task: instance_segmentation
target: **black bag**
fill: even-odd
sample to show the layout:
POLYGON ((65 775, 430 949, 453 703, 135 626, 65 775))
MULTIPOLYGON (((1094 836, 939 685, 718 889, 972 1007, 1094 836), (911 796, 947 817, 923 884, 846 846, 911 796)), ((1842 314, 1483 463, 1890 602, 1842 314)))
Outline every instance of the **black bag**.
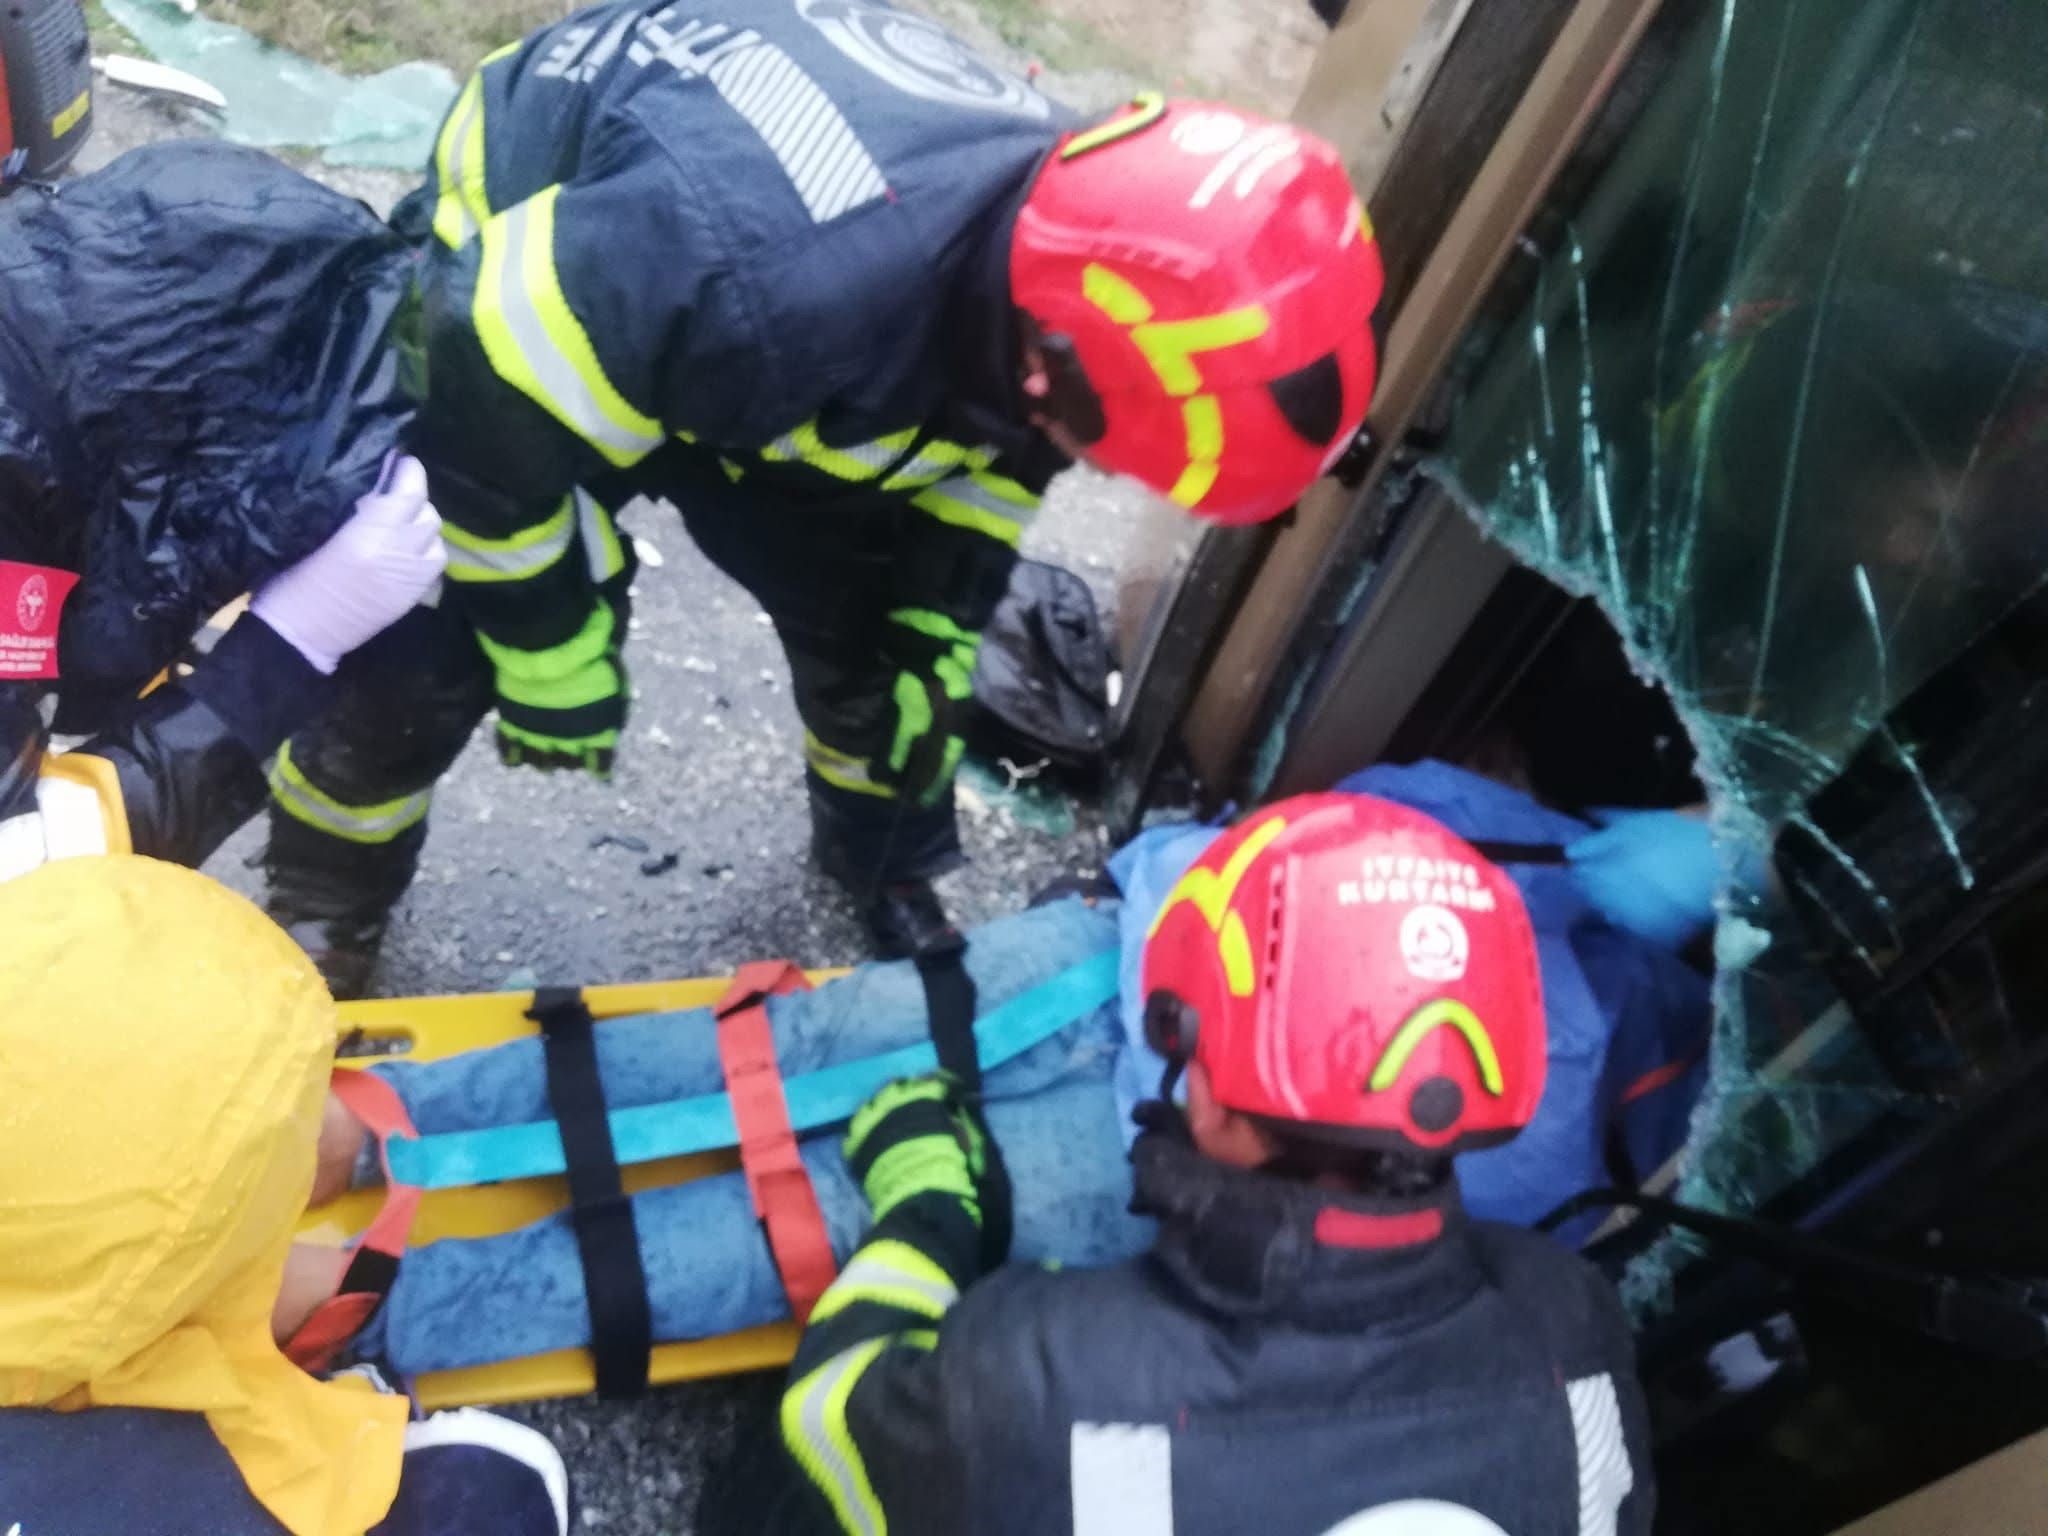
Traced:
POLYGON ((1108 679, 1113 663, 1090 588, 1073 573, 1046 563, 1024 559, 1015 567, 1008 589, 986 629, 974 683, 975 706, 969 726, 968 745, 980 756, 991 761, 1006 758, 1018 766, 1047 761, 1058 773, 1086 787, 1100 780, 1109 736, 1108 679))

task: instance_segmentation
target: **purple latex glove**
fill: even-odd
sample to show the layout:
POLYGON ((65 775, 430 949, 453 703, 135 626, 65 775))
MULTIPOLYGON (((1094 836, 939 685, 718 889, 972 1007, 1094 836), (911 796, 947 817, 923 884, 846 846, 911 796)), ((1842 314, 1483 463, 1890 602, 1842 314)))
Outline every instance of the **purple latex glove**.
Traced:
POLYGON ((377 489, 359 499, 355 513, 320 549, 271 580, 254 596, 250 610, 321 672, 331 674, 345 656, 400 618, 431 591, 446 565, 439 518, 429 499, 426 473, 417 460, 405 456, 389 463, 377 489))

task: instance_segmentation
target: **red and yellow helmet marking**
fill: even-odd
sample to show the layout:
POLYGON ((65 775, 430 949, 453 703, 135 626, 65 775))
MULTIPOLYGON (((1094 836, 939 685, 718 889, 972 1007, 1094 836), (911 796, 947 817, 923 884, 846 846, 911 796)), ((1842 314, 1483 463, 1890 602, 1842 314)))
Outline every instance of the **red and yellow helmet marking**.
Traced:
POLYGON ((1173 887, 1153 923, 1147 939, 1157 935, 1174 909, 1184 902, 1193 903, 1215 936, 1230 993, 1237 998, 1251 997, 1256 978, 1250 943, 1242 918, 1230 905, 1251 865, 1287 826, 1286 817, 1275 815, 1252 826, 1220 872, 1198 867, 1189 870, 1173 887))
POLYGON ((1452 1027, 1464 1038, 1473 1055, 1482 1086, 1496 1099, 1504 1094, 1504 1082, 1497 1052, 1484 1025, 1470 1007, 1456 999, 1439 999, 1420 1007, 1407 1019, 1384 1050, 1367 1083, 1372 1092, 1384 1092, 1398 1081, 1402 1071, 1423 1040, 1440 1027, 1452 1027))
POLYGON ((1214 315, 1174 321, 1153 321, 1154 307, 1134 282, 1099 263, 1088 263, 1082 274, 1083 296, 1117 324, 1127 328, 1168 396, 1182 400, 1187 464, 1167 495, 1177 504, 1193 510, 1208 493, 1218 476, 1224 445, 1222 407, 1216 395, 1202 393, 1203 379, 1195 356, 1256 340, 1269 330, 1272 318, 1263 305, 1252 305, 1214 315))
POLYGON ((1166 103, 1163 93, 1143 90, 1134 96, 1126 112, 1093 128, 1073 135, 1059 151, 1060 160, 1071 160, 1136 133, 1158 121, 1165 115, 1166 103))

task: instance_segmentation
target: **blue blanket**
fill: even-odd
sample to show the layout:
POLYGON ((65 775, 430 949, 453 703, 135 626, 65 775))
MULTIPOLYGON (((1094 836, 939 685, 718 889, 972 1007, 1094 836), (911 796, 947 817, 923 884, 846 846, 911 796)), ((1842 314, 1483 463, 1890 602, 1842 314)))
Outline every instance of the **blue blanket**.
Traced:
MULTIPOLYGON (((1108 1078, 1122 1042, 1116 1007, 1106 1002, 1075 1015, 1045 1041, 987 1073, 984 1085, 990 1125, 1004 1149, 1016 1188, 1016 1259, 1090 1265, 1126 1258, 1148 1245, 1151 1226, 1128 1214, 1129 1178, 1108 1078)), ((466 1366, 588 1343, 589 1330, 575 1237, 565 1214, 498 1238, 440 1242, 411 1250, 363 1346, 409 1373, 466 1366)), ((787 1317, 786 1301, 739 1174, 648 1192, 633 1200, 657 1338, 680 1341, 720 1335, 787 1317)), ((920 1044, 927 1038, 925 997, 914 966, 872 964, 812 992, 769 1000, 768 1012, 785 1078, 920 1044)), ((548 1114, 539 1043, 521 1040, 437 1063, 380 1065, 425 1136, 541 1120, 548 1114)), ((1114 953, 1118 932, 1114 902, 1097 909, 1067 900, 988 924, 974 933, 965 962, 976 984, 979 1017, 1114 953)), ((604 1022, 595 1031, 608 1102, 617 1110, 715 1092, 723 1083, 708 1009, 604 1022)), ((866 1207, 838 1152, 841 1129, 832 1125, 804 1138, 800 1146, 839 1259, 848 1257, 867 1223, 866 1207)))

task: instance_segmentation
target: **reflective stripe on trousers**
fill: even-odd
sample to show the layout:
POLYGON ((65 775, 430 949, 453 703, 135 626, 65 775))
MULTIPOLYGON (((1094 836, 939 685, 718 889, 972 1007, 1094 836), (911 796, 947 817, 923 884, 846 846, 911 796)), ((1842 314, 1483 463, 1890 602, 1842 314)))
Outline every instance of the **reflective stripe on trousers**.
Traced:
POLYGON ((372 806, 350 807, 315 787, 291 759, 289 742, 280 750, 268 777, 275 804, 293 818, 317 830, 353 843, 375 845, 389 843, 424 819, 431 803, 431 789, 372 806))

